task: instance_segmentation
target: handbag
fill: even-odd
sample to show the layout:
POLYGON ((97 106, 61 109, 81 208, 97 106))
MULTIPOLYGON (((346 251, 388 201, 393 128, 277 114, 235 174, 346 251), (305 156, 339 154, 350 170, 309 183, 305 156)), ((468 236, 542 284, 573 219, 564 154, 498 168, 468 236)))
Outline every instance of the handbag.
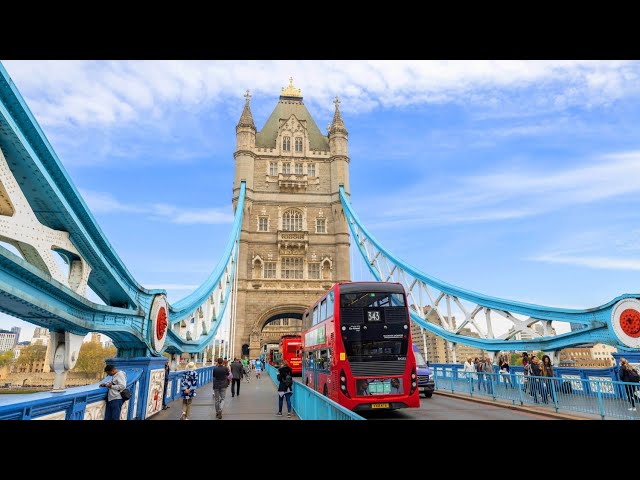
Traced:
POLYGON ((130 391, 127 387, 120 392, 123 402, 128 401, 131 397, 132 396, 130 391))

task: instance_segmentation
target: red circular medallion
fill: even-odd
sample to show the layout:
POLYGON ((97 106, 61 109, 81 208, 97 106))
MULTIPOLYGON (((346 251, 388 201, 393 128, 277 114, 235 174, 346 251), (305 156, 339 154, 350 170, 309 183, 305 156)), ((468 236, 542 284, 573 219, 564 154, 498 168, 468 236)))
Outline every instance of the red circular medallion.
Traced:
POLYGON ((164 336, 168 325, 167 318, 166 310, 164 307, 160 307, 159 311, 158 311, 156 327, 156 332, 158 340, 161 340, 164 336))
POLYGON ((620 325, 624 333, 630 337, 636 338, 640 337, 640 312, 634 309, 626 309, 621 313, 620 318, 620 325))

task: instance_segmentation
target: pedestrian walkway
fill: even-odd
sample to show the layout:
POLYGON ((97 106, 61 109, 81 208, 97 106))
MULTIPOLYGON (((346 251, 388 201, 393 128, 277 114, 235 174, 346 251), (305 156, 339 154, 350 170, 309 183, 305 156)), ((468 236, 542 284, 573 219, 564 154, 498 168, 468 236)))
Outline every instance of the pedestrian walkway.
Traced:
MULTIPOLYGON (((250 382, 242 381, 240 392, 240 396, 231 397, 231 387, 227 388, 222 420, 262 420, 285 421, 298 420, 299 418, 293 412, 291 419, 286 416, 286 402, 283 409, 284 416, 280 417, 274 416, 278 408, 278 398, 276 386, 264 371, 261 380, 257 380, 253 371, 250 382)), ((214 401, 212 383, 197 388, 197 395, 193 400, 190 420, 213 420, 217 422, 214 401)), ((182 410, 182 399, 169 403, 170 408, 159 412, 148 420, 179 420, 182 410)))

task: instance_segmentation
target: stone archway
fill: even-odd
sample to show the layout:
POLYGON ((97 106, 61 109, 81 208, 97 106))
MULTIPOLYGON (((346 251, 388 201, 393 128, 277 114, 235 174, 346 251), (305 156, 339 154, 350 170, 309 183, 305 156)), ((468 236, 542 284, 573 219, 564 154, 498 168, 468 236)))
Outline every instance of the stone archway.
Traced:
MULTIPOLYGON (((265 310, 261 315, 259 315, 252 328, 250 339, 250 352, 259 352, 261 347, 262 332, 265 327, 271 322, 277 319, 292 318, 301 320, 303 312, 309 307, 304 305, 289 304, 285 304, 265 310)), ((301 324, 300 327, 297 331, 301 330, 301 324)))

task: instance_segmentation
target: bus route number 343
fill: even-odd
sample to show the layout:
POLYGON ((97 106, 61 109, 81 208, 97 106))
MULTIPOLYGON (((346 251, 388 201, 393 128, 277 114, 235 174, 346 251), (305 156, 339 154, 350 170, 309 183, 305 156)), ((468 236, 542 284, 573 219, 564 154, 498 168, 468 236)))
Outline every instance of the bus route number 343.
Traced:
POLYGON ((368 311, 367 314, 367 320, 370 322, 378 322, 381 320, 380 315, 380 311, 368 311))

